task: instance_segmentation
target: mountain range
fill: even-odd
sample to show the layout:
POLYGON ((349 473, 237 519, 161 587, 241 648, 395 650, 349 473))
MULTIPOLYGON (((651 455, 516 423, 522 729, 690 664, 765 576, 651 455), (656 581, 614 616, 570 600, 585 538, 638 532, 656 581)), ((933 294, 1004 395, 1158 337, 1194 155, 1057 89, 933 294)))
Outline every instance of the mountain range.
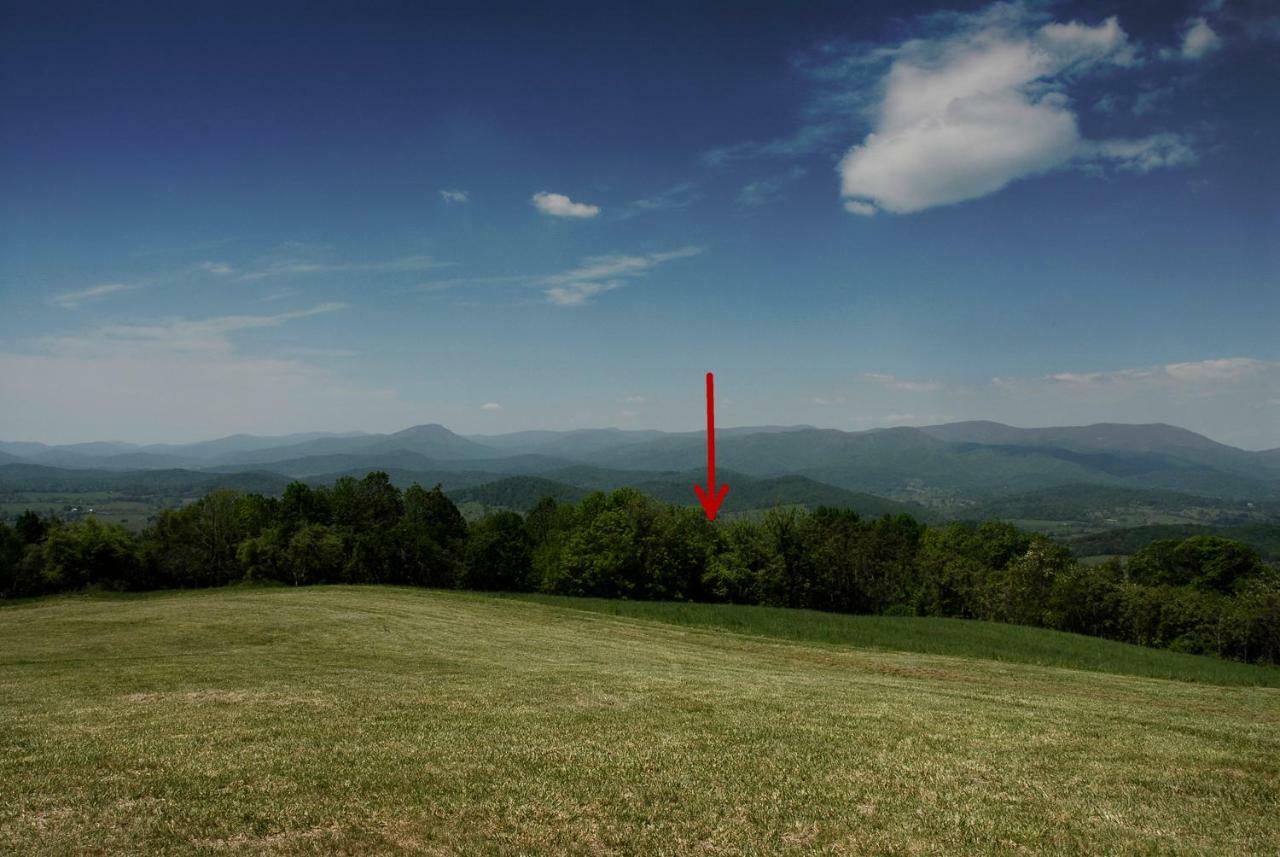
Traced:
MULTIPOLYGON (((723 481, 733 486, 728 509, 750 495, 761 501, 807 503, 876 500, 890 509, 988 507, 999 499, 1068 486, 1096 486, 1171 492, 1238 503, 1280 501, 1280 450, 1248 451, 1222 444, 1188 430, 1164 424, 1101 424, 1073 427, 1022 428, 976 420, 915 428, 902 427, 856 432, 800 426, 738 427, 718 431, 718 461, 723 481)), ((30 442, 0 442, 0 488, 62 473, 62 482, 102 480, 107 472, 153 484, 164 471, 175 484, 223 484, 234 474, 251 474, 264 485, 297 478, 319 483, 344 475, 385 469, 398 481, 441 481, 461 490, 522 476, 527 481, 501 484, 495 491, 525 500, 540 480, 579 491, 633 484, 665 499, 694 502, 690 486, 701 477, 706 458, 703 432, 672 433, 653 430, 592 429, 463 436, 435 423, 386 434, 298 434, 274 437, 237 435, 199 443, 134 445, 115 441, 54 446, 30 442)))

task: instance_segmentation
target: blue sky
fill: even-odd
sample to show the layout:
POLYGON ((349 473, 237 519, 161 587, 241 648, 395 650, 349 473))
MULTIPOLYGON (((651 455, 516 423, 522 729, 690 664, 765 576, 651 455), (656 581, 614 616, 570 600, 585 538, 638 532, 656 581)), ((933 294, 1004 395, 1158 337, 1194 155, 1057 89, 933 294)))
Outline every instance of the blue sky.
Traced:
POLYGON ((1165 421, 1252 449, 1280 446, 1280 169, 1276 165, 1279 17, 1266 3, 804 4, 589 4, 431 9, 419 4, 5 5, 0 37, 0 438, 54 441, 201 439, 239 431, 388 430, 434 421, 466 433, 611 425, 693 430, 702 424, 702 373, 716 371, 722 424, 806 423, 852 430, 984 418, 1024 425, 1165 421))

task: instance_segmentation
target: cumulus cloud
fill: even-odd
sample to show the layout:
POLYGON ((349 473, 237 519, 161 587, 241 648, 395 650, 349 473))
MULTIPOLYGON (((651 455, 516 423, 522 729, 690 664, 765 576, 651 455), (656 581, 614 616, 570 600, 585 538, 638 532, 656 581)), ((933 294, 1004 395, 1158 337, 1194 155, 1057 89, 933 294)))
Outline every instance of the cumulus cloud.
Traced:
POLYGON ((455 189, 443 189, 438 192, 445 202, 452 203, 465 203, 469 202, 469 195, 467 191, 455 189))
POLYGON ((1175 56, 1185 60, 1197 60, 1221 47, 1221 40, 1204 17, 1198 17, 1188 20, 1181 45, 1178 51, 1166 51, 1162 54, 1167 58, 1175 56))
POLYGON ((1017 4, 998 4, 978 14, 934 16, 943 28, 930 37, 907 41, 883 53, 892 60, 878 84, 879 99, 872 108, 873 131, 845 154, 838 167, 847 210, 864 216, 880 209, 896 213, 909 213, 986 196, 1019 179, 1074 165, 1101 164, 1140 172, 1189 162, 1191 155, 1185 142, 1168 134, 1140 140, 1088 141, 1081 136, 1067 89, 1077 79, 1105 68, 1129 66, 1138 62, 1134 47, 1115 16, 1095 25, 1078 22, 1042 23, 1037 13, 1017 4))
POLYGON ((566 195, 544 191, 534 194, 531 200, 534 206, 542 213, 550 216, 583 219, 596 217, 601 210, 599 206, 573 201, 566 195))
POLYGON ((112 295, 134 290, 141 286, 137 284, 117 283, 108 283, 72 292, 62 294, 53 298, 53 302, 64 308, 71 309, 76 309, 83 303, 112 295))

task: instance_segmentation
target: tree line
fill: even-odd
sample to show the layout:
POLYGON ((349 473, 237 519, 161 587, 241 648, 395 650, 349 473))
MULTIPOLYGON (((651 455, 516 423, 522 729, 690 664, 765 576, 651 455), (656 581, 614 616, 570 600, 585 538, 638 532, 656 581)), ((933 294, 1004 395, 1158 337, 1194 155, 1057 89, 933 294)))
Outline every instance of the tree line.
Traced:
POLYGON ((630 488, 592 494, 573 504, 544 498, 525 515, 501 510, 468 525, 441 487, 399 489, 381 472, 319 488, 293 482, 279 498, 219 490, 181 508, 162 512, 139 534, 91 519, 70 524, 24 512, 12 527, 0 522, 0 594, 14 598, 81 589, 142 590, 221 586, 242 581, 285 584, 373 583, 654 600, 685 600, 794 607, 852 613, 960 617, 1038 626, 1144 645, 1260 662, 1280 663, 1280 572, 1245 544, 1208 535, 1152 542, 1124 562, 1082 565, 1061 544, 997 521, 929 527, 904 514, 865 519, 848 509, 773 509, 756 518, 712 523, 697 509, 660 503, 630 488))

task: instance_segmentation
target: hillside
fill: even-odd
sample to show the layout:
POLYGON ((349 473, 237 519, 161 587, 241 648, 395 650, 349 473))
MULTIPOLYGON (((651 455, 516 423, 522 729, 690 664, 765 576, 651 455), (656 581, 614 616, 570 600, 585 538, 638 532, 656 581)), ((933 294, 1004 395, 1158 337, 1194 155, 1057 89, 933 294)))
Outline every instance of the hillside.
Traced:
POLYGON ((486 507, 509 509, 527 513, 541 498, 549 497, 559 502, 576 502, 588 493, 585 489, 537 477, 524 476, 506 478, 483 484, 448 492, 455 503, 479 503, 486 507))
POLYGON ((280 493, 290 480, 277 474, 247 471, 224 473, 209 473, 182 469, 160 470, 116 471, 96 469, 69 469, 22 463, 0 464, 0 492, 48 492, 52 493, 115 492, 130 494, 175 494, 198 495, 222 488, 270 494, 280 493))
POLYGON ((380 587, 213 591, 137 597, 64 598, 0 607, 0 718, 0 841, 17 853, 120 852, 160 854, 226 850, 284 853, 741 853, 861 850, 904 854, 927 842, 940 853, 1192 851, 1240 854, 1275 852, 1280 838, 1265 808, 1280 799, 1280 741, 1274 688, 1212 686, 961 657, 878 651, 841 644, 790 641, 618 617, 521 601, 380 587))
POLYGON ((1086 484, 1058 486, 1004 497, 975 505, 966 512, 975 520, 998 519, 1040 519, 1089 523, 1097 525, 1118 524, 1122 522, 1147 523, 1207 523, 1229 525, 1255 521, 1280 521, 1280 504, 1217 499, 1181 492, 1086 484))
POLYGON ((1165 539, 1183 539, 1196 535, 1206 535, 1235 540, 1255 548, 1264 559, 1280 562, 1280 522, 1218 527, 1185 524, 1157 525, 1112 529, 1079 536, 1064 541, 1077 557, 1131 555, 1153 541, 1165 539))

